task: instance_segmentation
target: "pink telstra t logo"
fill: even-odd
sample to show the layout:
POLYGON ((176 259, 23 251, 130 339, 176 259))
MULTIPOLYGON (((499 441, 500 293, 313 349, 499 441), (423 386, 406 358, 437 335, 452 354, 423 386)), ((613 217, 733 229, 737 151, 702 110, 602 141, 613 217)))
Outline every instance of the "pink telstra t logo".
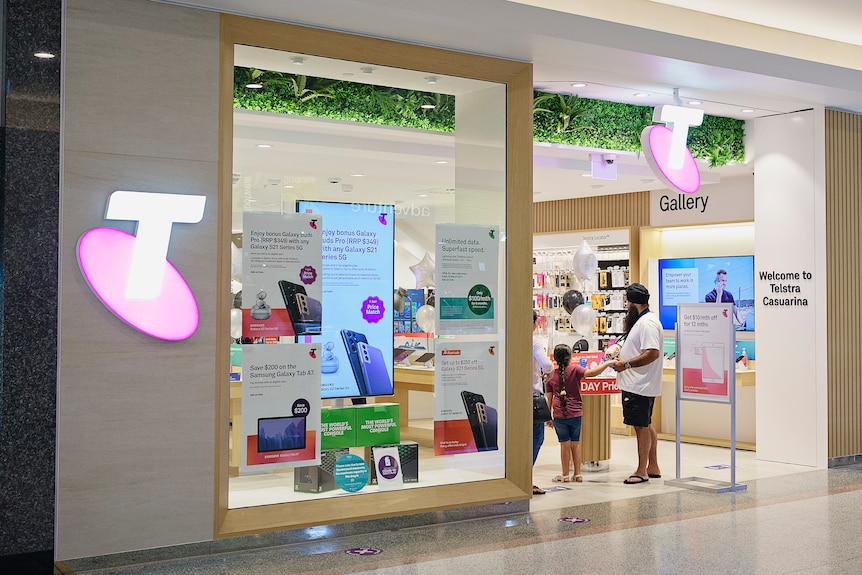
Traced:
POLYGON ((647 126, 641 133, 640 140, 648 163, 655 174, 668 188, 689 194, 696 192, 700 185, 700 174, 693 156, 686 146, 689 126, 697 126, 702 123, 703 111, 679 106, 659 106, 654 109, 653 122, 665 122, 668 126, 647 126))
POLYGON ((203 216, 206 197, 186 195, 127 191, 115 191, 109 198, 106 219, 137 221, 136 236, 111 228, 94 228, 84 233, 78 241, 77 258, 83 277, 102 303, 122 320, 141 332, 159 339, 177 341, 187 339, 196 331, 199 321, 199 312, 195 298, 184 278, 166 258, 173 223, 199 223, 203 216))

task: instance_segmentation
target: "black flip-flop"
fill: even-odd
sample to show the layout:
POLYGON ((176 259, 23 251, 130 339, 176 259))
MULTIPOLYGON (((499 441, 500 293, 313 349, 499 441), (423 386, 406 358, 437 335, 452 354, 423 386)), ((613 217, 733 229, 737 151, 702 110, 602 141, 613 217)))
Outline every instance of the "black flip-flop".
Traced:
POLYGON ((645 483, 649 481, 649 478, 644 478, 640 476, 634 475, 630 475, 623 483, 627 485, 631 485, 645 483))
POLYGON ((648 473, 648 477, 653 479, 657 479, 662 477, 661 474, 654 474, 648 473))

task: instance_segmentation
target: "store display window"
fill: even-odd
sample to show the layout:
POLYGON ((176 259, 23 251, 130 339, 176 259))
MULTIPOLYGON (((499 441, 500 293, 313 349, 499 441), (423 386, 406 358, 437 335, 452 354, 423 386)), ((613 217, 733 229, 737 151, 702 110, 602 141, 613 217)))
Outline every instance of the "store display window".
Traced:
POLYGON ((226 525, 243 510, 268 509, 257 514, 268 528, 350 518, 332 508, 317 519, 274 519, 266 515, 279 506, 304 514, 347 496, 356 515, 394 501, 392 514, 429 510, 424 496, 462 484, 462 492, 449 499, 457 505, 477 501, 477 484, 489 482, 489 501, 507 492, 517 499, 523 480, 513 470, 507 373, 508 242, 508 114, 512 114, 507 83, 415 70, 373 62, 317 55, 300 42, 290 50, 234 43, 232 47, 230 129, 224 158, 230 166, 229 198, 229 229, 223 235, 230 262, 229 292, 224 299, 230 324, 230 359, 223 378, 229 385, 226 452, 221 454, 220 493, 226 525))

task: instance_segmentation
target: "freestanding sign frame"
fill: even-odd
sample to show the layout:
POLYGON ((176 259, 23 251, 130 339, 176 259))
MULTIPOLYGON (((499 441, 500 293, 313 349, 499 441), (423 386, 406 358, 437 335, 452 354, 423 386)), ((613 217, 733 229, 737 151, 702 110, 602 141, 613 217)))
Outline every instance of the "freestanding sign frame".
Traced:
POLYGON ((733 323, 733 304, 696 303, 678 305, 676 332, 676 477, 665 484, 720 493, 745 490, 748 486, 736 484, 736 412, 735 331, 733 323), (730 483, 704 478, 693 477, 681 478, 681 403, 683 401, 699 401, 730 404, 731 418, 731 442, 730 483))

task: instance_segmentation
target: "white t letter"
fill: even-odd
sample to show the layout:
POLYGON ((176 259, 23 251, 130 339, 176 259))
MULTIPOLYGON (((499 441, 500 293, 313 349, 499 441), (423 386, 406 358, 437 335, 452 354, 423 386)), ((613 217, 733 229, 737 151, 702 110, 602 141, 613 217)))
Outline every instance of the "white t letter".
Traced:
POLYGON ((684 162, 688 131, 689 126, 698 126, 702 123, 704 112, 701 110, 676 106, 663 105, 654 108, 653 121, 658 122, 664 122, 672 132, 672 136, 668 161, 668 168, 673 169, 682 169, 684 162))
POLYGON ((128 275, 125 296, 129 299, 154 299, 161 294, 167 252, 173 223, 197 223, 203 218, 206 196, 199 196, 131 191, 115 191, 110 196, 106 215, 106 219, 126 220, 137 221, 136 238, 128 275))

